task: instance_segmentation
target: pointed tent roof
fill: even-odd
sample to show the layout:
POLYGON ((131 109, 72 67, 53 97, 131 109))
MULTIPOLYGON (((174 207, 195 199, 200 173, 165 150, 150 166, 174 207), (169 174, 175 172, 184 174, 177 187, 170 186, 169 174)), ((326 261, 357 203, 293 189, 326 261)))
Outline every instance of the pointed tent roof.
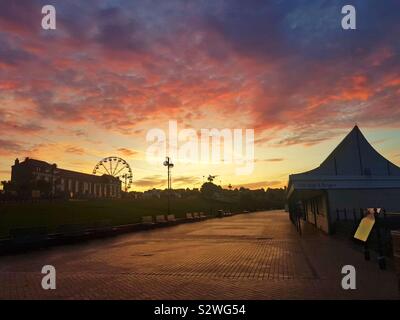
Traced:
POLYGON ((304 175, 323 176, 400 176, 400 168, 392 163, 376 151, 367 140, 356 125, 318 168, 307 172, 293 175, 294 176, 304 175))
POLYGON ((295 190, 347 189, 382 188, 384 189, 393 188, 400 188, 400 168, 392 163, 377 152, 366 139, 358 127, 356 125, 351 131, 322 163, 319 167, 307 172, 289 175, 288 192, 288 198, 292 195, 295 190))

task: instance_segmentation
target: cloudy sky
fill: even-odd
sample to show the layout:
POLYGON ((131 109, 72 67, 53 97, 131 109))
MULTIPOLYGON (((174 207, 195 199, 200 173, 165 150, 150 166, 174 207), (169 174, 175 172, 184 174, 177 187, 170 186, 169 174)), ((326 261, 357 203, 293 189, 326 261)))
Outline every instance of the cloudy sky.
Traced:
POLYGON ((133 191, 165 186, 165 168, 161 165, 149 164, 146 159, 146 133, 153 128, 167 129, 168 120, 177 120, 179 128, 250 128, 255 130, 255 169, 251 175, 237 176, 233 164, 202 164, 176 165, 173 171, 175 187, 200 187, 204 175, 214 174, 221 185, 256 187, 278 187, 286 184, 288 174, 308 170, 318 165, 356 123, 376 149, 393 162, 400 165, 400 56, 400 0, 348 0, 344 1, 290 0, 251 1, 237 0, 141 0, 93 0, 81 1, 1 0, 0 5, 0 180, 10 179, 10 167, 16 157, 23 158, 27 156, 44 160, 68 169, 91 172, 98 159, 112 155, 119 156, 130 162, 134 177, 133 191), (341 25, 341 7, 351 3, 357 8, 357 30, 342 30, 341 25), (57 11, 57 30, 41 29, 41 7, 46 4, 54 5, 57 11))

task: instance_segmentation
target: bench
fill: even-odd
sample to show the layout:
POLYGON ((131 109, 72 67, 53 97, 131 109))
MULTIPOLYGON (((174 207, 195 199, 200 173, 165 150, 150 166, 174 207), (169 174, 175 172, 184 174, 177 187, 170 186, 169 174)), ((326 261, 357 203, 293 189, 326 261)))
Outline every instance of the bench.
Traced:
POLYGON ((168 221, 166 220, 164 215, 157 215, 155 219, 156 223, 165 223, 168 221))
POLYGON ((38 243, 46 241, 48 237, 47 227, 29 227, 27 228, 19 228, 11 229, 9 233, 10 233, 10 237, 13 244, 20 245, 25 245, 38 243))
POLYGON ((193 213, 186 213, 186 219, 194 219, 193 215, 191 214, 193 213))
POLYGON ((146 225, 154 224, 153 217, 151 216, 143 216, 142 219, 142 224, 148 224, 146 225))
POLYGON ((175 222, 176 220, 175 215, 168 215, 167 217, 167 221, 170 222, 175 222))

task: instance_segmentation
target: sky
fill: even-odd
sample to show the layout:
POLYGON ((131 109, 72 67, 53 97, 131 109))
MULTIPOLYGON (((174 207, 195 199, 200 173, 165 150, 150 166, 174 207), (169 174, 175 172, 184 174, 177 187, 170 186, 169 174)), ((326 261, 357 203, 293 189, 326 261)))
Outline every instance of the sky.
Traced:
POLYGON ((234 164, 176 163, 173 169, 173 187, 200 187, 206 175, 217 175, 215 182, 224 186, 256 188, 281 187, 287 184, 289 174, 309 170, 319 165, 356 123, 374 147, 392 162, 400 166, 400 99, 400 0, 348 0, 344 1, 290 0, 251 1, 247 0, 148 0, 92 0, 82 1, 0 0, 0 180, 10 180, 10 168, 16 158, 30 157, 57 164, 63 168, 90 173, 98 161, 108 156, 119 156, 130 164, 133 174, 132 190, 140 191, 166 187, 166 168, 161 164, 148 163, 146 151, 149 146, 146 136, 151 129, 159 128, 168 132, 168 121, 177 121, 179 129, 230 128, 254 129, 255 138, 254 169, 251 174, 237 175, 234 164), (57 13, 57 30, 42 30, 41 25, 41 7, 48 4, 54 5, 57 13), (350 3, 356 8, 357 30, 343 30, 341 26, 341 7, 350 3))

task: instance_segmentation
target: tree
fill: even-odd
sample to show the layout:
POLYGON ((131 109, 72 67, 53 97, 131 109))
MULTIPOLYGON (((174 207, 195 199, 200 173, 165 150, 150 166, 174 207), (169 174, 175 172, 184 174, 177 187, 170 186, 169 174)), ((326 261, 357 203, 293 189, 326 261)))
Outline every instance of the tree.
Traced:
POLYGON ((202 196, 207 199, 213 199, 216 193, 217 193, 222 189, 219 187, 211 182, 207 182, 203 184, 200 191, 201 191, 202 196))

